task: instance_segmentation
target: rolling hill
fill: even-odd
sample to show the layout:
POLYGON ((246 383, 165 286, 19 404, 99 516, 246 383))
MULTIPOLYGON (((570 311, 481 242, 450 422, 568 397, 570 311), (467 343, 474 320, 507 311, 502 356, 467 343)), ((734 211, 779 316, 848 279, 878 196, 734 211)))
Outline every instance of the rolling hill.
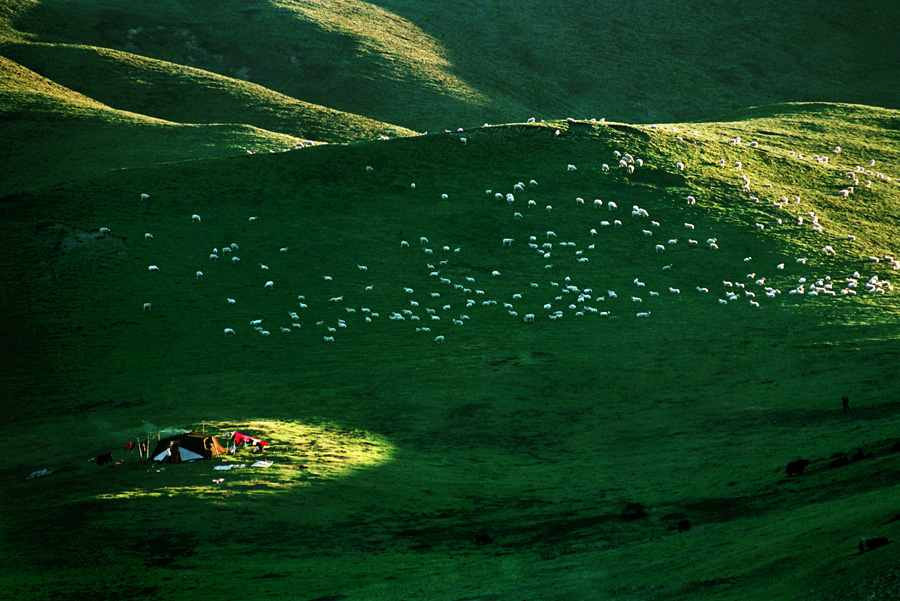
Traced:
POLYGON ((899 8, 863 1, 850 13, 839 3, 679 2, 455 3, 266 0, 116 3, 93 0, 14 0, 0 4, 0 206, 5 230, 0 275, 0 385, 7 451, 0 460, 0 583, 8 596, 24 599, 137 598, 213 594, 218 598, 375 599, 884 600, 899 598, 898 527, 900 302, 895 289, 900 259, 900 102, 893 28, 899 8), (125 443, 149 443, 183 429, 246 434, 269 442, 262 456, 242 447, 223 459, 156 465, 125 443), (861 538, 888 541, 885 547, 859 548, 861 538))
MULTIPOLYGON (((124 5, 98 1, 20 0, 7 6, 7 38, 13 43, 91 46, 139 55, 252 82, 292 98, 422 132, 536 118, 592 117, 639 123, 697 120, 749 106, 801 101, 851 102, 900 109, 896 85, 898 60, 892 25, 900 16, 897 4, 869 1, 857 4, 852 18, 846 15, 843 3, 819 1, 802 9, 770 0, 697 2, 572 2, 550 7, 535 0, 517 3, 514 11, 501 1, 454 5, 403 0, 323 2, 271 1, 247 2, 146 2, 124 5)), ((22 63, 46 76, 34 58, 36 64, 22 63)))
MULTIPOLYGON (((821 103, 756 107, 710 122, 646 125, 571 120, 475 128, 449 133, 111 170, 3 198, 8 259, 0 266, 4 330, 3 385, 11 448, 27 449, 0 462, 6 547, 4 589, 23 595, 165 595, 215 584, 224 598, 245 596, 248 581, 256 594, 305 598, 388 598, 797 599, 892 598, 899 576, 889 548, 858 553, 859 537, 898 537, 896 423, 897 298, 893 286, 900 204, 897 110, 821 103), (214 472, 210 463, 151 467, 120 446, 172 426, 242 431, 270 440, 271 466, 214 472), (124 464, 111 468, 85 462, 109 448, 124 464), (787 476, 784 466, 797 458, 810 460, 804 474, 787 476), (851 396, 852 412, 840 411, 841 394, 851 396)), ((96 106, 90 100, 57 90, 72 105, 96 106)))

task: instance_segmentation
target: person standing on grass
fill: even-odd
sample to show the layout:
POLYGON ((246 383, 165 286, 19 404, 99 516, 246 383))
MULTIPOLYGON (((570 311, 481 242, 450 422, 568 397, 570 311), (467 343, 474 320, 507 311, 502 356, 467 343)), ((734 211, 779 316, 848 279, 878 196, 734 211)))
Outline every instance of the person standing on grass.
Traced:
POLYGON ((850 410, 849 398, 848 398, 846 394, 845 393, 842 397, 842 403, 843 411, 846 412, 850 410))

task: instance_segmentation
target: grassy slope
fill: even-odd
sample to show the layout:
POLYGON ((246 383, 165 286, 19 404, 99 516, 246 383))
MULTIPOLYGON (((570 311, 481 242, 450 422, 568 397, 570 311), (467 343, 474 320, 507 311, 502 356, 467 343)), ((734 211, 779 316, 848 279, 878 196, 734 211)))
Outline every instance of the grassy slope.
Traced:
POLYGON ((0 67, 3 77, 0 87, 0 112, 5 123, 0 138, 3 148, 4 173, 0 185, 0 194, 6 195, 89 174, 156 163, 165 163, 225 156, 252 151, 280 150, 294 148, 299 139, 245 125, 185 125, 114 109, 52 82, 8 59, 0 57, 0 67))
POLYGON ((58 83, 111 106, 152 117, 183 123, 239 123, 303 139, 329 143, 376 139, 380 136, 413 135, 412 131, 350 114, 302 102, 251 83, 221 76, 198 69, 146 58, 120 51, 75 45, 19 43, 5 45, 1 51, 8 57, 58 83))
POLYGON ((897 255, 898 188, 882 179, 838 203, 846 169, 873 159, 886 175, 900 174, 896 111, 841 105, 788 105, 734 115, 722 122, 649 128, 565 122, 466 131, 467 144, 445 135, 119 171, 5 201, 10 256, 2 265, 4 332, 3 396, 15 400, 7 414, 12 446, 30 453, 5 455, 1 464, 7 550, 4 588, 35 596, 81 592, 160 595, 216 581, 220 597, 245 596, 244 585, 274 597, 428 598, 767 599, 889 598, 899 578, 889 552, 854 553, 858 536, 896 536, 897 455, 885 452, 896 437, 897 300, 894 294, 826 297, 787 294, 799 279, 896 274, 866 256, 897 255), (82 461, 145 430, 144 420, 161 425, 257 423, 258 433, 273 437, 281 471, 230 473, 217 489, 209 464, 149 471, 129 457, 124 468, 99 469, 82 461), (371 466, 342 476, 321 472, 307 432, 316 430, 332 461, 366 464, 348 436, 385 450, 371 466), (578 316, 554 298, 567 277, 614 317, 578 316), (761 304, 720 303, 723 279, 747 282, 761 304), (833 471, 825 468, 833 453, 871 450, 877 457, 833 471), (550 269, 526 244, 530 234, 543 243, 547 229, 557 232, 550 269), (484 193, 537 179, 512 208, 484 193), (428 262, 450 280, 486 291, 469 309, 463 293, 429 275, 428 262), (208 261, 210 249, 238 242, 241 264, 208 261), (614 149, 645 159, 632 176, 615 168, 614 149), (782 466, 799 456, 813 460, 807 475, 787 480, 782 466), (761 203, 750 201, 730 165, 739 159, 761 203), (76 470, 33 481, 22 480, 31 470, 69 465, 76 470), (821 215, 824 234, 792 223, 809 210, 821 215), (784 293, 771 300, 745 275, 750 270, 784 293), (387 319, 418 300, 421 323, 387 319), (620 517, 627 502, 643 502, 650 516, 631 520, 620 517), (718 238, 720 252, 685 245, 686 236, 718 238), (632 203, 646 208, 659 227, 627 217, 632 203), (802 204, 777 210, 770 203, 784 195, 800 195, 802 204), (636 319, 631 294, 643 295, 650 319, 636 319), (593 198, 617 201, 619 214, 589 207, 593 198), (481 299, 516 303, 516 318, 481 299), (672 531, 681 515, 695 524, 688 535, 672 531), (290 311, 298 311, 301 327, 283 335, 290 311), (272 334, 260 337, 247 323, 259 317, 272 334), (841 415, 838 400, 847 391, 855 412, 841 415), (567 314, 561 321, 547 319, 546 301, 567 314), (651 298, 631 282, 637 276, 661 296, 651 298), (335 326, 335 344, 322 342, 326 326, 335 326), (35 431, 48 441, 36 449, 27 439, 35 431), (435 254, 424 254, 418 237, 427 236, 435 254), (365 324, 362 305, 382 315, 365 324), (463 311, 471 317, 460 327, 449 321, 463 311), (810 161, 812 154, 830 154, 829 165, 810 161), (539 315, 534 325, 522 324, 525 311, 539 315), (49 544, 33 546, 38 526, 49 544), (434 306, 441 321, 429 320, 425 306, 434 306), (599 226, 618 215, 622 228, 599 226), (620 298, 596 299, 611 287, 620 298))
POLYGON ((430 130, 527 118, 602 117, 633 122, 673 121, 702 118, 722 110, 785 101, 842 101, 900 108, 892 24, 900 17, 900 6, 872 1, 859 3, 855 18, 847 19, 839 2, 820 1, 799 12, 782 2, 754 0, 737 5, 729 1, 647 2, 629 4, 577 1, 555 8, 535 0, 519 2, 513 11, 504 3, 461 3, 449 12, 443 4, 398 0, 330 2, 265 1, 248 5, 243 2, 151 2, 114 6, 94 0, 76 3, 45 0, 19 12, 13 25, 31 40, 114 48, 252 81, 295 98, 419 130, 430 130))

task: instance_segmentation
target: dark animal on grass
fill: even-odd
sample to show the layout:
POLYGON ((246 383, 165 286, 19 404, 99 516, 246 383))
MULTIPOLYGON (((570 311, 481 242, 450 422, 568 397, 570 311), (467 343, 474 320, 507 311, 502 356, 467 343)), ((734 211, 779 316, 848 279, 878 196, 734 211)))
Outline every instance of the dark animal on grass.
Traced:
POLYGON ((95 461, 96 465, 101 466, 112 462, 112 456, 111 451, 97 456, 95 461))
POLYGON ((845 466, 849 464, 849 460, 847 456, 842 456, 835 459, 829 463, 828 468, 835 468, 845 466))
POLYGON ((859 551, 861 553, 885 546, 891 541, 886 537, 876 537, 872 538, 861 538, 859 542, 859 551))
POLYGON ((858 449, 850 459, 851 462, 857 462, 866 459, 871 458, 873 454, 866 454, 862 449, 858 449))
POLYGON ((809 460, 802 459, 794 461, 788 463, 786 467, 786 472, 788 476, 799 475, 803 473, 805 469, 809 464, 809 460))
POLYGON ((679 521, 678 526, 678 533, 690 531, 691 525, 690 520, 685 519, 679 521))

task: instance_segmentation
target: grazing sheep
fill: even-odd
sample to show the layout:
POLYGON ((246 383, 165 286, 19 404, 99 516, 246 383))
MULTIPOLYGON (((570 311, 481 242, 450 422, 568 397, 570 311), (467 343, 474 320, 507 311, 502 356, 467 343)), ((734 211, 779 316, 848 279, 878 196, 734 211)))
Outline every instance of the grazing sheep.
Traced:
POLYGON ((272 281, 267 281, 264 286, 266 289, 270 289, 274 288, 274 282, 272 281))
POLYGON ((145 233, 144 236, 145 240, 150 240, 154 238, 154 236, 150 233, 145 233))
POLYGON ((573 164, 568 164, 567 167, 567 171, 572 171, 577 170, 577 167, 573 164))
POLYGON ((111 229, 107 227, 103 227, 99 228, 99 233, 104 236, 109 234, 111 231, 111 229))
POLYGON ((192 217, 192 222, 198 223, 201 222, 201 217, 197 214, 193 214, 192 217))
POLYGON ((514 240, 513 238, 504 238, 502 241, 502 246, 507 247, 511 247, 511 245, 514 240))
POLYGON ((201 279, 204 275, 202 271, 196 271, 196 279, 201 279))
POLYGON ((676 169, 682 171, 683 171, 685 167, 683 163, 681 162, 677 162, 676 165, 676 169))
POLYGON ((225 328, 224 331, 225 336, 232 336, 236 335, 235 330, 231 328, 225 328))
POLYGON ((435 342, 441 344, 443 344, 445 340, 444 336, 442 335, 440 335, 435 337, 435 342))
POLYGON ((158 266, 154 265, 150 265, 147 269, 151 272, 158 272, 159 270, 158 266))
POLYGON ((143 311, 151 311, 152 309, 152 303, 151 303, 148 302, 143 304, 143 311))

